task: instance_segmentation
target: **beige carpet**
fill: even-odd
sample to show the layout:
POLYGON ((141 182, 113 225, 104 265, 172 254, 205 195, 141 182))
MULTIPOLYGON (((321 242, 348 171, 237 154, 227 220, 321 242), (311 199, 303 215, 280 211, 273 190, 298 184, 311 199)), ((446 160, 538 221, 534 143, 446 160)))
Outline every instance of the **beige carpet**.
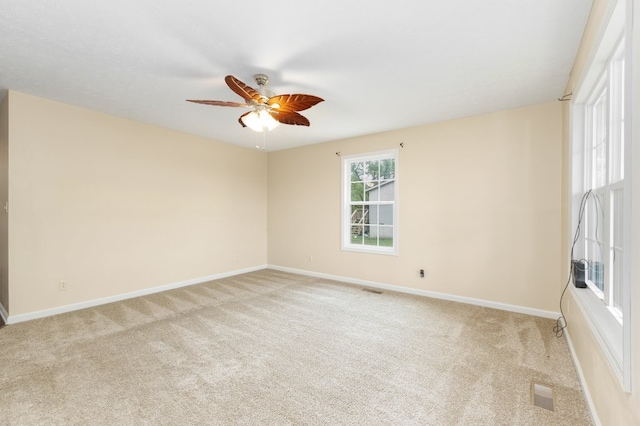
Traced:
POLYGON ((17 425, 63 424, 257 424, 530 425, 583 425, 591 422, 565 340, 556 338, 552 331, 554 321, 519 314, 390 292, 375 294, 353 285, 266 270, 44 319, 0 328, 0 424, 17 425), (532 379, 555 386, 557 409, 553 412, 532 405, 530 390, 532 379))

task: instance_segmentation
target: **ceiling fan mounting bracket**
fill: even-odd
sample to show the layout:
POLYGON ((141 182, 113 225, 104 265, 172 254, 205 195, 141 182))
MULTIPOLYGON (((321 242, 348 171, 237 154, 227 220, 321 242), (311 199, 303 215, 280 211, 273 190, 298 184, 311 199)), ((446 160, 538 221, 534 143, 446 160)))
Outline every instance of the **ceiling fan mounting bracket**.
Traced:
POLYGON ((257 84, 262 87, 267 85, 269 81, 269 77, 265 74, 260 73, 254 75, 254 78, 257 84))

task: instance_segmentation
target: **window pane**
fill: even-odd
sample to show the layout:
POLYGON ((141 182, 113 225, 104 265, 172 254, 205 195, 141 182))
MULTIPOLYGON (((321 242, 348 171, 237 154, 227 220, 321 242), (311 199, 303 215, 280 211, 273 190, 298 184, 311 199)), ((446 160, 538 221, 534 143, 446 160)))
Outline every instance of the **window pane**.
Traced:
POLYGON ((373 225, 368 227, 369 229, 365 232, 364 245, 387 247, 393 247, 393 227, 387 226, 375 226, 373 225))
POLYGON ((369 221, 369 211, 370 207, 361 204, 351 206, 351 218, 350 223, 353 225, 366 225, 369 221))
POLYGON ((624 197, 624 190, 621 188, 612 192, 612 246, 611 250, 612 268, 611 267, 612 274, 611 278, 612 288, 612 303, 615 308, 622 309, 622 293, 623 271, 623 219, 624 197))
POLYGON ((624 206, 624 189, 620 188, 612 191, 612 220, 613 224, 612 241, 612 245, 615 247, 622 248, 623 244, 623 216, 622 214, 624 206))
POLYGON ((604 220, 603 197, 593 191, 587 202, 586 207, 586 238, 602 243, 604 240, 604 234, 605 222, 604 220))
POLYGON ((589 278, 597 288, 604 292, 604 263, 597 261, 593 261, 589 263, 589 278))
POLYGON ((366 234, 364 240, 364 244, 366 245, 373 246, 377 246, 378 244, 378 227, 376 226, 369 226, 366 232, 366 234))
POLYGON ((389 247, 393 246, 393 226, 378 226, 379 246, 384 246, 389 247))
POLYGON ((612 257, 613 261, 613 267, 612 288, 613 292, 612 303, 615 308, 622 310, 622 288, 623 266, 623 255, 622 250, 616 250, 614 249, 612 257))
POLYGON ((374 224, 374 225, 378 223, 379 213, 379 206, 377 205, 372 205, 367 207, 369 207, 369 215, 368 219, 370 224, 374 224))
POLYGON ((383 247, 389 247, 393 246, 393 227, 375 226, 371 226, 370 229, 369 234, 365 240, 365 244, 372 245, 377 245, 383 247))
POLYGON ((593 187, 595 188, 604 186, 606 183, 606 144, 600 144, 594 151, 594 161, 593 170, 594 178, 593 187))
POLYGON ((604 292, 604 266, 602 262, 603 259, 602 244, 592 241, 588 241, 588 252, 587 257, 588 265, 586 273, 586 278, 592 282, 600 291, 604 292))
POLYGON ((350 223, 355 224, 361 224, 363 223, 363 219, 365 215, 365 210, 363 205, 354 205, 352 206, 351 207, 351 216, 350 223))
POLYGON ((587 255, 588 267, 586 273, 586 278, 592 282, 597 288, 604 292, 604 260, 605 246, 604 238, 605 222, 603 204, 603 196, 602 192, 593 192, 587 201, 586 210, 586 220, 585 235, 587 242, 587 255))
POLYGON ((353 162, 355 163, 351 163, 351 182, 355 182, 364 181, 365 171, 365 163, 361 162, 353 162))
POLYGON ((592 181, 592 188, 603 187, 606 183, 607 162, 608 130, 608 110, 607 106, 608 94, 607 90, 603 90, 592 108, 592 163, 591 167, 592 181))
POLYGON ((379 214, 377 217, 378 221, 376 222, 381 225, 394 225, 393 214, 393 205, 379 205, 379 214))
POLYGON ((361 225, 352 225, 351 228, 351 236, 350 240, 351 244, 363 244, 364 232, 364 227, 361 225))
POLYGON ((381 181, 379 188, 380 188, 380 201, 393 201, 395 198, 395 180, 387 180, 385 181, 381 181))
POLYGON ((624 179, 623 161, 624 157, 623 149, 624 145, 624 57, 621 57, 611 63, 610 69, 611 105, 610 109, 611 125, 611 139, 610 143, 611 147, 610 158, 610 184, 624 179))
POLYGON ((351 194, 350 199, 352 202, 357 201, 362 202, 360 201, 365 201, 365 197, 364 184, 362 183, 351 183, 351 194))
POLYGON ((390 180, 395 178, 395 161, 392 157, 388 159, 385 159, 380 162, 380 175, 379 180, 390 180))
POLYGON ((373 186, 366 188, 365 193, 366 191, 366 197, 367 201, 376 202, 380 201, 379 200, 380 192, 379 193, 379 188, 377 185, 373 186))
POLYGON ((379 161, 375 160, 376 161, 370 161, 366 163, 367 167, 367 180, 370 181, 375 181, 379 179, 379 161))
POLYGON ((611 163, 611 183, 614 183, 624 179, 624 166, 623 162, 624 156, 624 136, 623 129, 624 123, 618 123, 618 126, 620 129, 619 137, 614 139, 612 142, 611 163))

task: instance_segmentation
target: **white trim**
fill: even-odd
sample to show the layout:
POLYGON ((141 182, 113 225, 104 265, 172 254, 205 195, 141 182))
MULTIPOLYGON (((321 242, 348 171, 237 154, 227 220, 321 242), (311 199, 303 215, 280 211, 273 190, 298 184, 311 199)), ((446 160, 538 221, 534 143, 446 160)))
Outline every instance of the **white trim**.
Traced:
POLYGON ((359 253, 379 254, 383 255, 394 256, 399 256, 398 252, 390 250, 388 247, 378 246, 362 246, 351 245, 342 247, 342 251, 348 252, 359 253))
POLYGON ((354 284, 404 293, 409 294, 462 303, 529 315, 552 319, 556 319, 560 316, 559 312, 549 311, 509 304, 448 294, 383 283, 327 274, 304 270, 274 265, 269 264, 267 268, 279 271, 292 273, 314 277, 334 280, 354 284))
MULTIPOLYGON (((638 18, 638 12, 634 10, 634 0, 627 0, 626 5, 625 40, 625 112, 624 145, 625 154, 624 175, 625 179, 623 216, 623 227, 626 231, 624 239, 623 265, 633 265, 633 234, 637 235, 638 230, 633 227, 633 185, 634 173, 633 160, 634 138, 640 134, 638 130, 637 114, 633 109, 640 107, 637 100, 635 84, 639 81, 636 67, 639 63, 638 58, 634 58, 635 43, 640 41, 638 37, 634 37, 634 18, 638 18)), ((627 266, 623 271, 622 289, 623 333, 623 377, 622 382, 624 391, 631 394, 632 388, 632 360, 633 350, 632 346, 633 336, 632 328, 633 314, 632 310, 638 308, 632 300, 632 280, 631 267, 627 266)))
POLYGON ((596 411, 595 406, 588 387, 586 379, 584 376, 583 371, 576 353, 568 331, 565 327, 564 334, 565 338, 567 342, 572 360, 578 376, 581 387, 586 399, 593 422, 594 426, 601 426, 601 423, 596 411))
POLYGON ((0 318, 1 316, 3 321, 6 325, 8 322, 8 316, 9 316, 4 306, 0 302, 0 318))
POLYGON ((265 269, 267 265, 260 265, 252 267, 227 272, 164 285, 144 289, 126 293, 86 301, 63 306, 29 313, 10 316, 5 317, 5 324, 12 324, 74 311, 129 299, 162 292, 174 289, 202 283, 210 281, 265 269))
POLYGON ((622 326, 602 302, 593 292, 574 288, 572 285, 570 290, 591 332, 598 342, 615 374, 622 384, 623 380, 623 357, 622 350, 623 341, 622 326))
POLYGON ((614 45, 618 43, 620 37, 623 33, 622 29, 625 23, 625 9, 624 0, 617 0, 610 2, 604 15, 602 20, 603 24, 598 33, 596 40, 598 40, 597 48, 591 51, 591 53, 584 68, 586 71, 582 75, 575 86, 572 103, 585 103, 588 95, 602 74, 607 61, 610 56, 608 52, 614 51, 614 45))

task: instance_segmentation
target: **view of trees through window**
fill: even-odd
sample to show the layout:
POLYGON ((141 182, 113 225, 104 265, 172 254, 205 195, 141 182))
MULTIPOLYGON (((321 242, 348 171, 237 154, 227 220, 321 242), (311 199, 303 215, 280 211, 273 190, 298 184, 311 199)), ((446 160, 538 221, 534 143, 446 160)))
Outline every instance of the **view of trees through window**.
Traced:
POLYGON ((395 157, 391 155, 381 158, 371 158, 355 159, 349 162, 350 178, 350 204, 350 217, 349 221, 350 237, 350 244, 355 245, 383 247, 394 247, 394 216, 396 164, 395 157))

